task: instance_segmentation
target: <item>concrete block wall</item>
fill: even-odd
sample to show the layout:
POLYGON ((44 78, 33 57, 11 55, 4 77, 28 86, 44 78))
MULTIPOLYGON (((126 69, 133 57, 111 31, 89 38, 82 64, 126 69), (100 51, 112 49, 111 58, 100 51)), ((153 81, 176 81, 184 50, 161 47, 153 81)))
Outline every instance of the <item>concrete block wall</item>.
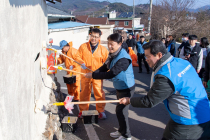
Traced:
POLYGON ((42 70, 41 67, 46 67, 46 53, 45 49, 42 49, 43 43, 48 41, 48 29, 46 1, 44 0, 1 0, 0 3, 0 66, 0 122, 1 125, 0 130, 0 140, 41 140, 45 128, 47 116, 44 112, 44 108, 49 102, 49 97, 51 89, 45 87, 42 81, 42 77, 47 87, 52 87, 52 78, 46 74, 46 70, 42 70), (34 63, 36 56, 40 51, 40 58, 34 63))

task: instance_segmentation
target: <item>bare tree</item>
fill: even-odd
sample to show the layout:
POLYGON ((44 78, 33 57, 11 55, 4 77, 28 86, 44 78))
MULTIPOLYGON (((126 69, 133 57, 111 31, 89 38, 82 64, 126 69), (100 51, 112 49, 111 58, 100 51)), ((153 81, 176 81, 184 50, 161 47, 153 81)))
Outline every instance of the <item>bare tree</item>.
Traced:
POLYGON ((152 20, 152 24, 151 33, 154 39, 159 39, 166 36, 168 34, 176 36, 178 34, 188 31, 189 29, 190 28, 196 25, 196 19, 189 11, 188 13, 188 9, 192 8, 194 3, 194 0, 161 0, 153 9, 152 20))

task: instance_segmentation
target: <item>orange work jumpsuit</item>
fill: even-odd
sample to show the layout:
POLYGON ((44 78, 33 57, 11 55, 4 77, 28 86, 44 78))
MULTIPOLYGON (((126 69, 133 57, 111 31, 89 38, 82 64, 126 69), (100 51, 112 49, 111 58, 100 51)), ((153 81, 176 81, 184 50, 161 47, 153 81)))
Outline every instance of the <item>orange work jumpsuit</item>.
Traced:
MULTIPOLYGON (((82 44, 79 49, 79 54, 80 52, 81 57, 85 63, 87 67, 93 71, 94 71, 101 67, 106 60, 108 56, 109 53, 107 49, 99 43, 98 46, 94 52, 93 54, 92 51, 90 44, 90 40, 89 42, 82 44)), ((93 90, 96 101, 105 100, 105 93, 103 90, 103 80, 98 80, 86 78, 85 76, 81 75, 82 78, 81 83, 81 88, 80 101, 90 101, 92 86, 93 88, 93 90)), ((104 112, 105 104, 96 104, 96 109, 99 113, 104 112)), ((89 110, 89 104, 81 104, 80 106, 79 104, 80 112, 81 112, 85 110, 89 110)), ((89 73, 90 71, 86 69, 87 70, 83 70, 82 68, 82 72, 85 73, 89 73)))
POLYGON ((136 36, 136 41, 139 41, 140 35, 138 33, 136 36))
MULTIPOLYGON (((74 100, 79 100, 80 98, 80 74, 76 74, 72 73, 75 75, 76 75, 76 83, 72 84, 65 84, 67 85, 68 93, 69 95, 74 96, 74 100)), ((60 64, 64 62, 67 69, 71 68, 69 67, 72 66, 73 66, 73 71, 81 72, 81 66, 68 58, 62 55, 59 55, 61 56, 57 59, 57 63, 60 64)), ((63 52, 62 53, 73 59, 78 62, 82 64, 85 62, 80 58, 80 56, 78 50, 72 47, 72 42, 69 42, 70 49, 68 50, 67 54, 63 52)), ((70 72, 67 72, 67 74, 70 74, 70 72)))

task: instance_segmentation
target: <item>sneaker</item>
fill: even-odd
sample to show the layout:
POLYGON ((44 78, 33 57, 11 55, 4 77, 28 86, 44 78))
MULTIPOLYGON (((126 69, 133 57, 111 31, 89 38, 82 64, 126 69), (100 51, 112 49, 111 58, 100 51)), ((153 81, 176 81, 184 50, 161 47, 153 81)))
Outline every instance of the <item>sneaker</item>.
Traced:
POLYGON ((78 115, 78 118, 82 119, 83 117, 82 118, 82 113, 81 111, 78 115))
POLYGON ((118 131, 110 133, 110 136, 113 138, 119 138, 121 135, 122 134, 118 131))
POLYGON ((126 138, 122 136, 121 136, 118 138, 114 140, 131 140, 131 138, 126 138))
POLYGON ((142 73, 142 70, 141 70, 137 73, 142 73))
POLYGON ((101 112, 101 114, 100 112, 98 118, 104 120, 102 119, 106 119, 107 118, 105 112, 101 112))

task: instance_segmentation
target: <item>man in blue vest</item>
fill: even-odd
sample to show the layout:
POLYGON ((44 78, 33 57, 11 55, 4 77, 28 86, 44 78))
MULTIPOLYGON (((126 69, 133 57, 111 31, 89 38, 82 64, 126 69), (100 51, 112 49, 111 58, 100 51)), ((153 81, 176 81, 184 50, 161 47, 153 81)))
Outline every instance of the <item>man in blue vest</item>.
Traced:
POLYGON ((192 65, 188 61, 178 58, 174 58, 171 54, 166 52, 164 45, 161 41, 154 40, 148 43, 143 46, 145 53, 146 59, 150 67, 153 68, 153 73, 152 75, 150 89, 146 96, 142 97, 131 98, 124 98, 120 99, 120 103, 125 105, 130 104, 135 107, 146 108, 150 108, 155 106, 163 101, 167 110, 169 113, 171 118, 166 126, 163 136, 162 140, 167 140, 171 139, 184 140, 188 139, 192 140, 199 139, 205 140, 210 139, 210 105, 207 96, 207 94, 201 80, 192 65))
POLYGON ((143 45, 147 43, 145 40, 145 37, 144 36, 140 36, 140 41, 136 43, 138 44, 136 46, 138 59, 139 67, 139 73, 142 73, 142 63, 141 63, 143 59, 144 64, 148 74, 149 74, 149 67, 146 61, 144 52, 143 45))

